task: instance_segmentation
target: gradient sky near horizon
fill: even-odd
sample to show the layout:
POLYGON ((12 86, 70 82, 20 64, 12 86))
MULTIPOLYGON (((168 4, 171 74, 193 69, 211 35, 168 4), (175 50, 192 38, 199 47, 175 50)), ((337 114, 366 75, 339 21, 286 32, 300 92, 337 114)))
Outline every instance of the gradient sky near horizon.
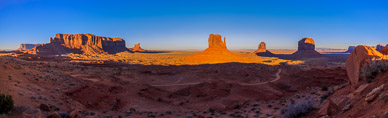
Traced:
POLYGON ((188 49, 204 49, 208 46, 207 42, 209 33, 220 34, 226 37, 227 47, 231 49, 256 49, 259 43, 263 41, 267 43, 267 49, 288 49, 297 48, 297 41, 304 37, 311 37, 315 40, 317 48, 346 48, 350 45, 357 45, 362 44, 367 45, 388 44, 388 0, 365 0, 361 1, 353 0, 230 0, 130 0, 126 1, 112 0, 0 0, 0 49, 17 49, 21 43, 48 43, 50 37, 54 37, 56 33, 72 34, 91 33, 98 36, 115 37, 120 37, 126 40, 127 47, 131 47, 136 43, 141 43, 142 48, 149 49, 179 50, 188 49))

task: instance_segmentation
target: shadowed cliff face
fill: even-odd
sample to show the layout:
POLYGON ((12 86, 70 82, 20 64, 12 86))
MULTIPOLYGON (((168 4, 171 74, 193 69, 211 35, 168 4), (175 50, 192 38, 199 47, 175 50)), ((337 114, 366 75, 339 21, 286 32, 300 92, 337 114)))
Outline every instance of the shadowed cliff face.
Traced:
POLYGON ((41 44, 20 44, 20 47, 16 50, 26 50, 31 49, 41 44))
POLYGON ((298 43, 298 51, 307 50, 315 50, 315 43, 313 39, 311 38, 305 38, 301 39, 298 43))

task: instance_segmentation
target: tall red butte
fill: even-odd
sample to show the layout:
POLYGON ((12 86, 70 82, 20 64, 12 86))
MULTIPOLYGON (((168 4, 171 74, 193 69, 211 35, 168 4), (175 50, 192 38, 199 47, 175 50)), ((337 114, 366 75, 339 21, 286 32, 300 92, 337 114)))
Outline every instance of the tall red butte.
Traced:
POLYGON ((209 45, 209 47, 200 53, 193 56, 188 57, 183 60, 187 62, 198 63, 216 63, 235 62, 240 62, 245 60, 245 58, 237 55, 229 51, 226 46, 226 39, 224 36, 224 41, 221 40, 221 35, 215 34, 210 34, 208 39, 209 45))
POLYGON ((91 34, 58 34, 60 33, 56 34, 54 38, 50 38, 50 43, 44 44, 42 44, 32 49, 26 51, 26 53, 32 54, 47 55, 55 55, 68 53, 85 54, 96 54, 105 53, 112 54, 125 51, 129 51, 130 50, 125 47, 125 42, 126 41, 121 38, 117 37, 106 37, 98 36, 91 34))

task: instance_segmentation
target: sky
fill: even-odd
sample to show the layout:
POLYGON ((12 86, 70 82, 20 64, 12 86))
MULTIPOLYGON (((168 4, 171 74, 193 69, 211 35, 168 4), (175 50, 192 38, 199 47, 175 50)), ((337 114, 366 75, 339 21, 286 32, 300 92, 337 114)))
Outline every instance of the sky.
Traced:
POLYGON ((73 34, 91 33, 98 36, 113 37, 120 37, 124 39, 128 48, 140 42, 142 48, 154 50, 170 50, 203 49, 207 48, 209 34, 219 34, 225 37, 228 49, 256 49, 260 42, 266 42, 268 49, 296 49, 298 40, 304 37, 314 38, 317 48, 340 48, 344 49, 351 45, 367 45, 388 44, 388 0, 364 0, 360 1, 354 0, 129 0, 125 1, 113 0, 0 0, 0 49, 17 49, 21 43, 48 43, 50 37, 54 37, 56 33, 73 34))

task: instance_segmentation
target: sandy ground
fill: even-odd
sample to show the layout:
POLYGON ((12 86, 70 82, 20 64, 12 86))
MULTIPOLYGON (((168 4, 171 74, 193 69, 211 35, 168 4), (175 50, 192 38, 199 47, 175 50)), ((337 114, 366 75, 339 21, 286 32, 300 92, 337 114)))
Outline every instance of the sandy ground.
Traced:
POLYGON ((312 98, 318 102, 322 96, 328 92, 323 87, 333 88, 347 83, 347 77, 343 62, 326 59, 292 60, 281 59, 274 57, 264 57, 254 56, 249 53, 235 53, 241 56, 256 58, 258 63, 231 63, 209 64, 186 64, 180 60, 198 52, 170 52, 166 53, 141 53, 106 55, 79 55, 69 54, 59 57, 42 57, 30 55, 4 54, 0 57, 0 92, 10 94, 14 97, 17 108, 9 117, 34 116, 46 116, 56 112, 65 112, 78 111, 85 117, 123 116, 142 117, 261 117, 280 117, 282 108, 286 108, 291 101, 297 101, 312 98), (38 108, 41 104, 50 106, 49 112, 38 108))

